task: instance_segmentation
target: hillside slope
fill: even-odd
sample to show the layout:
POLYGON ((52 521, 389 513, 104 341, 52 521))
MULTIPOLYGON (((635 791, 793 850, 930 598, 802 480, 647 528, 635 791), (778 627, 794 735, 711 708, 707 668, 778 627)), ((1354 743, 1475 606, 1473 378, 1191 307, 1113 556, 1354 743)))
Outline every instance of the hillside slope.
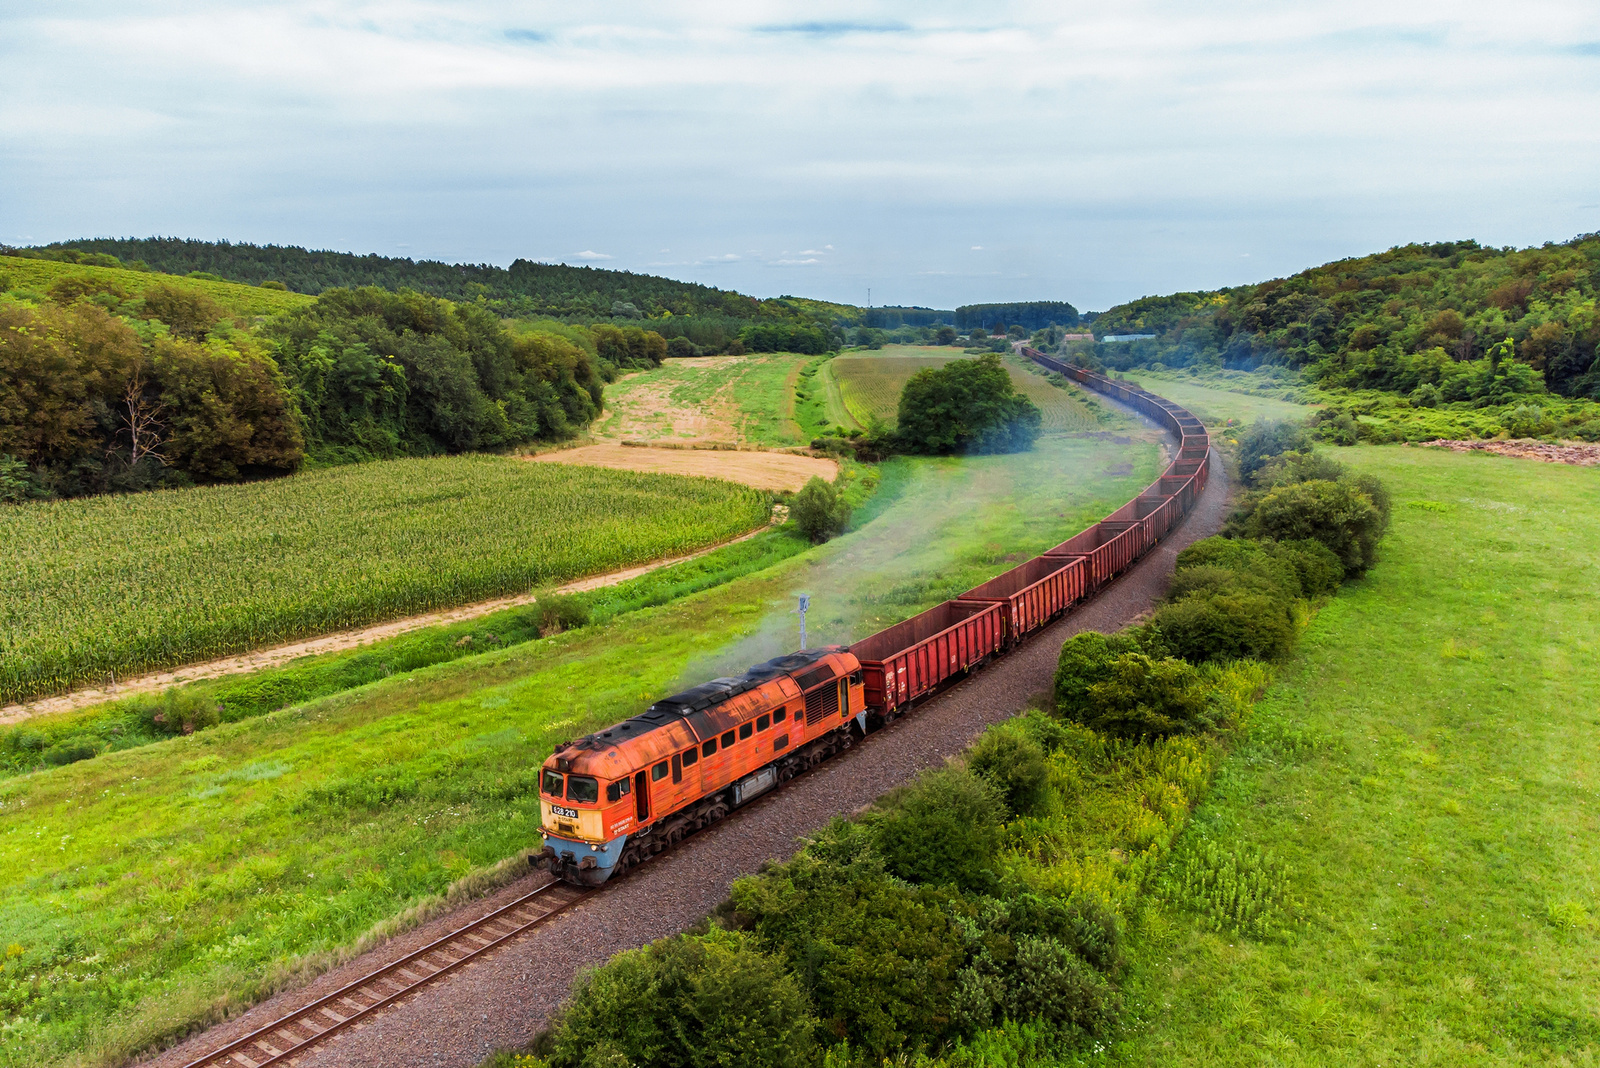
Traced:
POLYGON ((1452 365, 1511 356, 1556 394, 1600 399, 1600 369, 1594 365, 1600 328, 1595 299, 1600 290, 1600 234, 1586 234, 1564 243, 1518 250, 1487 248, 1470 241, 1396 247, 1385 252, 1326 264, 1289 277, 1235 288, 1147 297, 1109 309, 1094 321, 1096 335, 1154 333, 1154 339, 1099 349, 1117 367, 1153 364, 1242 368, 1275 365, 1304 368, 1310 378, 1327 386, 1407 392, 1451 378, 1452 365))

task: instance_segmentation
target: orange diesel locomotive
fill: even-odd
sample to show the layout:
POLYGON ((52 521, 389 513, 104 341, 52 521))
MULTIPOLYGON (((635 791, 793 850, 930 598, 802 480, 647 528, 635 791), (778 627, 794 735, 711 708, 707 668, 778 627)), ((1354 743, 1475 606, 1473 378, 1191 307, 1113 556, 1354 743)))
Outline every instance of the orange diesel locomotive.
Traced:
POLYGON ((567 881, 597 885, 849 745, 866 726, 860 661, 839 646, 776 657, 738 677, 719 678, 652 704, 645 712, 612 727, 558 746, 541 773, 540 800, 545 844, 539 861, 567 881))
POLYGON ((1179 406, 1127 383, 1115 381, 1024 347, 1023 356, 1150 415, 1178 439, 1178 454, 1156 482, 1112 515, 1045 553, 942 604, 852 644, 775 658, 736 678, 721 678, 657 702, 638 717, 558 747, 540 774, 544 846, 538 861, 567 881, 597 885, 849 745, 869 728, 889 723, 938 690, 1028 638, 1133 565, 1172 531, 1198 500, 1208 481, 1210 439, 1199 420, 1179 406))

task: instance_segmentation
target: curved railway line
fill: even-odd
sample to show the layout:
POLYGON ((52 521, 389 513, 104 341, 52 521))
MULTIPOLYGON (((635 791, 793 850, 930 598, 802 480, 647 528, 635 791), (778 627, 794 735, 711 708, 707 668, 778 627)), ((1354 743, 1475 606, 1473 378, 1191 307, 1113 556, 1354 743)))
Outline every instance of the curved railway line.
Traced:
MULTIPOLYGON (((558 881, 544 884, 313 1001, 187 1063, 183 1068, 254 1068, 295 1063, 323 1040, 367 1021, 433 982, 513 941, 596 894, 602 889, 558 881)), ((1084 580, 1070 595, 1046 588, 1048 577, 1007 592, 1014 612, 1022 612, 1029 599, 1036 622, 1027 628, 1028 637, 1061 618, 1141 560, 1193 510, 1207 483, 1211 442, 1200 421, 1183 408, 1146 391, 1059 361, 1025 346, 1020 351, 1035 362, 1132 407, 1174 433, 1181 443, 1176 456, 1161 477, 1132 501, 1052 551, 1081 557, 1084 580)), ((914 703, 941 691, 968 673, 960 670, 932 680, 914 703)), ((1029 578, 1042 556, 1007 573, 1029 578)), ((635 883, 639 875, 604 885, 635 883)), ((976 588, 995 587, 1006 575, 976 588)))

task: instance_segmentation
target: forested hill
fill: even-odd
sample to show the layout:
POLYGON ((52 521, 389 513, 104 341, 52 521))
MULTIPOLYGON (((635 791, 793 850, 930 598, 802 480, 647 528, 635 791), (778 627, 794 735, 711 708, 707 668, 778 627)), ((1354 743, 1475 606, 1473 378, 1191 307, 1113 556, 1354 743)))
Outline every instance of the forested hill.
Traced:
POLYGON ((1396 247, 1382 253, 1330 263, 1289 277, 1230 289, 1145 298, 1110 309, 1094 321, 1095 334, 1155 333, 1153 340, 1098 347, 1103 359, 1115 367, 1159 363, 1169 366, 1222 366, 1247 370, 1269 363, 1304 368, 1307 376, 1328 386, 1408 391, 1438 383, 1456 367, 1485 359, 1497 368, 1508 355, 1560 395, 1600 398, 1600 367, 1595 360, 1600 328, 1595 299, 1600 291, 1600 234, 1586 234, 1564 243, 1519 250, 1487 248, 1470 241, 1396 247))
POLYGON ((226 280, 254 284, 277 281, 293 291, 315 295, 332 288, 374 286, 393 291, 404 288, 457 301, 471 301, 480 296, 505 303, 508 314, 572 317, 711 315, 745 319, 791 317, 787 308, 734 292, 703 285, 625 271, 516 260, 509 268, 312 250, 296 247, 164 238, 72 240, 20 251, 21 255, 88 253, 108 254, 125 263, 141 262, 154 271, 182 275, 199 272, 226 280))

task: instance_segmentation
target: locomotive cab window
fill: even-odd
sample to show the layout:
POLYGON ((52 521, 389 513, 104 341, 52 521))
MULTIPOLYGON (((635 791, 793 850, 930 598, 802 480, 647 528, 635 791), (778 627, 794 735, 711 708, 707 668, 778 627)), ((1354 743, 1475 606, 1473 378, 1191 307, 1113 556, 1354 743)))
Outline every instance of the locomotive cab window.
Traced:
POLYGON ((739 737, 741 740, 749 738, 753 732, 753 725, 749 723, 744 723, 739 729, 739 737))
POLYGON ((615 802, 626 796, 630 793, 630 783, 626 778, 609 784, 606 789, 606 795, 608 802, 615 802))
POLYGON ((778 708, 772 715, 773 723, 781 723, 786 719, 787 711, 785 708, 778 708))
POLYGON ((731 747, 735 741, 735 732, 730 730, 722 735, 720 741, 721 747, 725 749, 731 747))
POLYGON ((717 740, 714 738, 704 742, 701 748, 701 754, 706 757, 712 756, 717 751, 717 740))
POLYGON ((698 751, 692 747, 682 753, 682 764, 686 767, 696 764, 698 759, 698 751))
POLYGON ((547 769, 543 771, 542 784, 542 791, 546 794, 560 799, 564 793, 564 776, 557 772, 547 769))
POLYGON ((588 804, 597 803, 599 796, 598 782, 594 777, 573 775, 568 777, 567 790, 567 799, 575 802, 588 804))
POLYGON ((652 781, 658 781, 666 777, 669 772, 669 764, 665 760, 653 766, 651 773, 651 777, 652 781))
POLYGON ((756 723, 756 731, 765 731, 771 726, 771 716, 764 714, 757 718, 756 723))

